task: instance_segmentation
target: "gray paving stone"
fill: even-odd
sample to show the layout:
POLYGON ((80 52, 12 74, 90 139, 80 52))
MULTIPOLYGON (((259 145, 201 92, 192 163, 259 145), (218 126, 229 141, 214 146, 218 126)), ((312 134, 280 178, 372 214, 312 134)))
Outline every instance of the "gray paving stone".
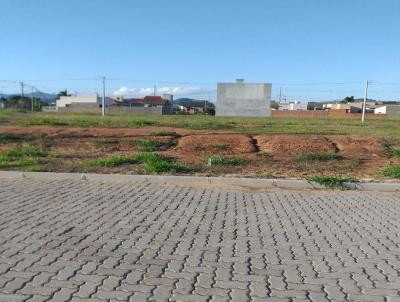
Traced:
POLYGON ((144 183, 90 182, 56 179, 45 182, 33 179, 1 179, 0 184, 0 301, 73 301, 77 302, 160 301, 399 301, 400 265, 400 196, 396 193, 337 191, 302 191, 274 190, 263 192, 252 192, 214 188, 205 189, 144 183))

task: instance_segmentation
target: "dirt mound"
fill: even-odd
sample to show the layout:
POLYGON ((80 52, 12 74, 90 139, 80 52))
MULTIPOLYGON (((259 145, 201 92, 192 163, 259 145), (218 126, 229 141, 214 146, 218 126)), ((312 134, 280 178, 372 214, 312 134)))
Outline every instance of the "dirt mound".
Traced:
POLYGON ((351 136, 335 136, 330 139, 335 143, 337 147, 342 153, 346 155, 357 156, 384 156, 385 152, 385 149, 383 144, 379 138, 373 137, 363 138, 351 136))
POLYGON ((212 154, 235 155, 239 155, 245 153, 249 153, 257 151, 257 148, 251 136, 243 134, 207 134, 205 135, 190 135, 182 137, 178 142, 177 149, 181 152, 185 153, 189 153, 193 155, 200 154, 212 154))
POLYGON ((330 142, 325 137, 310 136, 280 135, 259 135, 255 137, 260 150, 261 151, 270 153, 276 156, 284 157, 290 155, 311 152, 336 152, 337 150, 334 144, 330 142))

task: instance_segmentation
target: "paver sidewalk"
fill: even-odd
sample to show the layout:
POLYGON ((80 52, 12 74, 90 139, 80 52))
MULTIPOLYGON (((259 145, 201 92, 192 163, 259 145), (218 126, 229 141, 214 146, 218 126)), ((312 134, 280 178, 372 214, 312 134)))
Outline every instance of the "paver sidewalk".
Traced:
POLYGON ((398 193, 275 190, 268 192, 250 192, 219 189, 204 189, 140 183, 110 183, 58 180, 1 179, 0 184, 0 301, 197 301, 400 301, 400 197, 398 193))

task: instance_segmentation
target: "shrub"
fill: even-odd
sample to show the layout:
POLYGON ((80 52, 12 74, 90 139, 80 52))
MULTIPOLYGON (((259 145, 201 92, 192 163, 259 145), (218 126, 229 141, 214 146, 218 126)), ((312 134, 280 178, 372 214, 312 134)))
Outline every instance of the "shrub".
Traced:
POLYGON ((87 163, 88 166, 95 167, 112 167, 119 166, 125 164, 133 164, 137 163, 137 160, 132 158, 133 157, 128 157, 117 155, 108 158, 98 159, 89 160, 87 163))
POLYGON ((247 161, 243 158, 234 157, 216 156, 212 156, 208 159, 208 163, 212 165, 240 165, 245 163, 247 161))
POLYGON ((312 176, 307 179, 310 181, 312 181, 317 183, 328 188, 345 188, 345 184, 348 183, 356 182, 356 179, 348 177, 335 176, 317 175, 316 176, 312 176))
POLYGON ((387 177, 400 178, 400 166, 392 166, 385 168, 383 171, 383 175, 387 177))
POLYGON ((298 160, 307 161, 317 160, 321 161, 325 161, 337 159, 341 159, 342 157, 341 155, 334 153, 328 152, 324 153, 320 153, 316 152, 318 153, 303 153, 298 155, 297 158, 298 160))

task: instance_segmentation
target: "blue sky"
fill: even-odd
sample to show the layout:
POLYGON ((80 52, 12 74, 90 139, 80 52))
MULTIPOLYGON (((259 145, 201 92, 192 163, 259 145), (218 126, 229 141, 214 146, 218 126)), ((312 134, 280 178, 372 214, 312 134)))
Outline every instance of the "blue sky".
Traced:
MULTIPOLYGON (((111 94, 120 89, 138 94, 150 91, 155 84, 161 92, 174 88, 178 96, 193 93, 213 99, 217 82, 229 82, 242 77, 248 82, 271 82, 274 88, 273 95, 275 99, 280 86, 284 95, 290 98, 317 100, 342 98, 347 95, 363 96, 363 82, 368 79, 377 83, 371 84, 370 96, 385 99, 400 99, 400 0, 200 0, 32 0, 0 0, 1 21, 0 36, 0 80, 22 80, 44 91, 53 92, 64 88, 81 93, 100 91, 100 81, 95 79, 104 75, 110 79, 107 83, 107 93, 111 94)), ((0 82, 0 92, 18 91, 18 85, 8 82, 0 82)))

